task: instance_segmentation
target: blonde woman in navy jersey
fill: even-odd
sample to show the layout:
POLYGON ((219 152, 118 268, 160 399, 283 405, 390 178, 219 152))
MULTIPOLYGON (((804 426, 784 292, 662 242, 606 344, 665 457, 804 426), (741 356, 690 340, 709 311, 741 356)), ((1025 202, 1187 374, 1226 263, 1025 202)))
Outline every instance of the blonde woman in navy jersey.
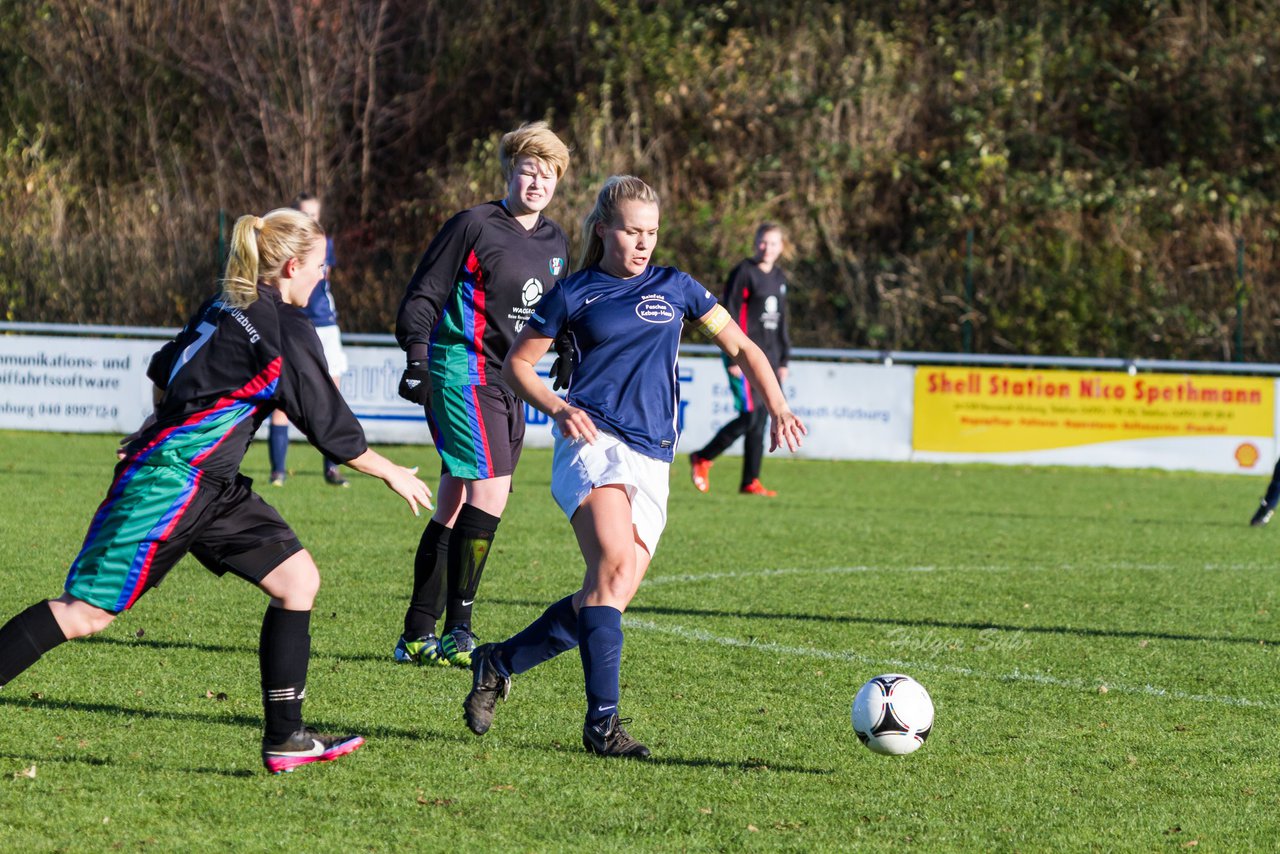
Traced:
POLYGON ((553 419, 556 424, 551 493, 570 521, 587 566, 581 589, 550 606, 533 624, 503 643, 481 645, 472 656, 473 687, 463 703, 465 721, 479 735, 490 729, 497 700, 508 695, 511 677, 578 645, 583 666, 586 698, 583 746, 589 752, 604 756, 648 757, 650 751, 623 728, 618 709, 622 643, 621 616, 644 577, 665 526, 669 471, 677 440, 678 387, 676 362, 683 324, 692 322, 705 332, 759 389, 772 420, 772 447, 798 448, 806 428, 788 407, 768 361, 703 286, 676 268, 650 266, 660 221, 658 196, 646 183, 632 176, 614 176, 605 183, 584 226, 588 240, 580 271, 555 285, 542 301, 509 353, 503 374, 517 394, 553 419), (564 401, 544 386, 534 367, 556 338, 567 331, 577 356, 564 401))
POLYGON ((255 584, 271 598, 261 628, 259 651, 265 723, 261 757, 268 772, 277 773, 348 754, 363 745, 363 737, 323 735, 303 725, 301 713, 310 649, 309 620, 320 581, 317 565, 279 513, 256 495, 239 468, 253 435, 274 410, 282 410, 319 450, 359 471, 380 478, 415 510, 431 507, 428 487, 410 472, 369 449, 360 426, 331 381, 314 327, 301 310, 325 272, 325 234, 314 220, 292 209, 279 209, 263 217, 245 216, 236 221, 222 292, 203 303, 179 334, 152 357, 147 372, 155 384, 156 410, 121 451, 113 481, 70 568, 62 597, 33 605, 0 628, 0 687, 15 678, 63 641, 98 633, 162 579, 189 552, 218 576, 230 573, 255 584))
POLYGON ((398 662, 469 667, 474 644, 472 612, 479 585, 512 485, 512 478, 522 450, 525 426, 523 406, 503 381, 502 366, 512 342, 550 285, 567 273, 568 242, 561 228, 544 214, 569 163, 568 149, 543 121, 523 126, 503 136, 498 151, 507 188, 505 197, 458 213, 445 224, 430 244, 405 292, 397 317, 396 336, 408 357, 398 394, 422 406, 442 465, 436 512, 422 533, 415 557, 413 590, 393 656, 398 662), (444 615, 444 627, 437 635, 437 621, 444 615))

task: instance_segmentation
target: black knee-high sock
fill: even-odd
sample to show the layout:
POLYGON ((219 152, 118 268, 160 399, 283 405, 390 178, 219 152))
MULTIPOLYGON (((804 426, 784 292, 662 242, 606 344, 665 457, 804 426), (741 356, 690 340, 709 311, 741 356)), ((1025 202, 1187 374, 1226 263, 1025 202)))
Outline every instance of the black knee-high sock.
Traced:
POLYGON ((405 615, 403 636, 411 640, 436 632, 437 622, 443 614, 445 606, 445 583, 447 575, 448 552, 452 529, 433 519, 428 522, 423 533, 415 556, 413 593, 405 615))
POLYGON ((1276 507, 1280 500, 1280 460, 1276 465, 1264 496, 1263 502, 1269 507, 1276 507))
POLYGON ((743 466, 741 486, 745 487, 758 478, 761 471, 764 446, 764 439, 768 418, 766 411, 761 408, 750 412, 750 420, 744 433, 743 466))
POLYGON ((0 688, 31 666, 45 653, 67 640, 57 623, 47 601, 42 601, 31 606, 8 621, 0 630, 0 688))
POLYGON ((750 423, 751 412, 743 412, 720 428, 716 435, 701 450, 694 452, 696 456, 702 459, 714 460, 732 445, 737 439, 743 435, 750 423))
POLYGON ((311 612, 287 610, 269 606, 263 620, 259 651, 265 723, 264 741, 269 744, 277 744, 287 740, 290 735, 302 727, 301 711, 304 698, 310 648, 309 624, 311 612))
POLYGON ((489 514, 469 504, 464 504, 454 524, 448 551, 448 598, 445 627, 446 633, 458 625, 470 625, 472 608, 484 568, 500 518, 489 514))

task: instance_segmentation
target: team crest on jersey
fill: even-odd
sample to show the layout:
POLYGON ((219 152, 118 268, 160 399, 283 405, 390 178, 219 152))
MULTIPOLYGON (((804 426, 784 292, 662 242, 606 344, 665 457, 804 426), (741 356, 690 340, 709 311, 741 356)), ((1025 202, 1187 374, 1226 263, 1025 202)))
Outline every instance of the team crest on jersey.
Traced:
POLYGON ((550 259, 549 264, 550 273, 552 277, 559 277, 563 272, 565 265, 565 259, 558 257, 554 257, 550 259))
POLYGON ((673 321, 676 317, 676 313, 670 304, 660 295, 647 295, 641 299, 635 310, 638 317, 646 322, 658 324, 664 324, 673 321))

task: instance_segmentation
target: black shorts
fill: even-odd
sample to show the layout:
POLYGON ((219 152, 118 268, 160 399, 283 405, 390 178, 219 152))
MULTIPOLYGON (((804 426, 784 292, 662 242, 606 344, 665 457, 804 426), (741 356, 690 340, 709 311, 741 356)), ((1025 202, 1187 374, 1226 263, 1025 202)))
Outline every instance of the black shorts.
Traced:
POLYGON ((278 565, 304 547, 276 509, 251 490, 252 480, 238 473, 236 477, 214 505, 219 511, 191 546, 190 553, 209 570, 220 576, 228 572, 257 584, 278 565))
POLYGON ((123 461, 117 468, 117 477, 94 518, 82 548, 71 567, 65 585, 66 591, 77 599, 116 613, 129 609, 144 592, 158 585, 169 571, 188 551, 219 576, 229 572, 256 583, 303 546, 276 510, 251 491, 251 480, 238 473, 231 482, 216 482, 191 467, 123 461))
POLYGON ((442 472, 464 480, 484 480, 513 474, 522 450, 525 430, 524 405, 509 389, 495 385, 468 385, 434 389, 426 415, 436 449, 442 460, 442 472))

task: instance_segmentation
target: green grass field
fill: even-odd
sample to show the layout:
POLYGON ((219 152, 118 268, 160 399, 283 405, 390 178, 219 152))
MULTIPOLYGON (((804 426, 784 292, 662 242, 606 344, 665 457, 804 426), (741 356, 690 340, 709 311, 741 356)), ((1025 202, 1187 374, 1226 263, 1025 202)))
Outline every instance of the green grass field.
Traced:
MULTIPOLYGON (((581 751, 581 664, 575 651, 518 678, 487 737, 471 736, 459 715, 470 674, 391 664, 421 524, 381 483, 359 476, 342 492, 323 485, 316 452, 294 445, 288 487, 264 490, 314 553, 325 579, 315 615, 306 718, 320 729, 365 733, 367 747, 340 761, 273 778, 262 771, 256 642, 265 597, 232 577, 220 581, 189 560, 100 636, 60 647, 0 692, 0 850, 595 851, 623 850, 1218 851, 1275 850, 1280 834, 1276 717, 1280 521, 1260 531, 1246 526, 1263 484, 1258 479, 1137 471, 766 460, 765 480, 782 494, 774 501, 735 495, 737 458, 716 465, 711 495, 696 494, 675 465, 669 524, 648 579, 627 614, 621 709, 655 755, 649 763, 595 759, 581 751), (878 757, 857 744, 848 705, 865 678, 893 670, 912 674, 931 691, 938 717, 929 743, 910 757, 878 757)), ((112 438, 0 432, 0 622, 38 598, 56 595, 113 466, 112 438)), ((477 630, 486 640, 507 637, 580 582, 581 564, 569 527, 548 496, 549 452, 527 452, 477 603, 477 630)), ((434 452, 422 447, 386 449, 395 460, 436 471, 434 452)), ((265 483, 266 448, 253 447, 245 471, 265 483)))

